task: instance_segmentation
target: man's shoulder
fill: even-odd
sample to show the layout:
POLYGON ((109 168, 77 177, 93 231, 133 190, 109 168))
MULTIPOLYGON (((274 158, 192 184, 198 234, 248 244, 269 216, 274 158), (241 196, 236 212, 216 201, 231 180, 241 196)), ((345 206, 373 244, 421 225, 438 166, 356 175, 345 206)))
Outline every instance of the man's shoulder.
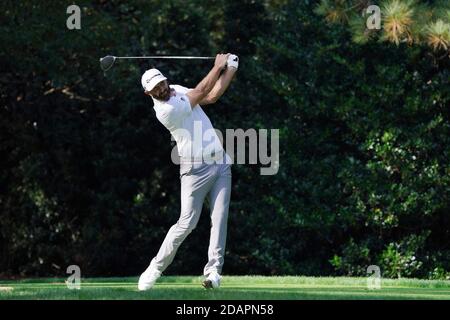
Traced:
POLYGON ((154 105, 153 107, 157 114, 158 113, 164 114, 173 112, 174 110, 179 108, 181 104, 182 104, 186 101, 188 101, 187 98, 182 95, 177 95, 175 96, 171 96, 168 101, 163 101, 154 99, 154 105))
POLYGON ((172 103, 169 101, 162 101, 154 99, 153 101, 154 101, 153 109, 154 109, 157 115, 163 115, 171 111, 172 108, 173 110, 173 103, 172 103))

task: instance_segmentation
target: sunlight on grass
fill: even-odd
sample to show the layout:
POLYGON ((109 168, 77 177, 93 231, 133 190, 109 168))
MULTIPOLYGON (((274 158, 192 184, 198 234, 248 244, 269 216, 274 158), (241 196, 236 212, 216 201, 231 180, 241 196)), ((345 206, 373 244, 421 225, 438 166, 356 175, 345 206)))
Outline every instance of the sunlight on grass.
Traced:
POLYGON ((0 299, 67 299, 71 300, 116 299, 193 300, 200 299, 223 300, 235 299, 248 300, 257 299, 286 300, 293 299, 297 300, 306 299, 450 299, 450 281, 419 280, 415 279, 382 280, 382 290, 367 290, 367 278, 328 278, 298 277, 224 276, 221 289, 209 291, 200 286, 201 277, 195 276, 165 276, 160 279, 152 290, 144 292, 137 291, 137 277, 119 278, 94 278, 82 279, 81 290, 69 290, 64 282, 64 279, 30 279, 19 281, 4 281, 0 283, 0 299))

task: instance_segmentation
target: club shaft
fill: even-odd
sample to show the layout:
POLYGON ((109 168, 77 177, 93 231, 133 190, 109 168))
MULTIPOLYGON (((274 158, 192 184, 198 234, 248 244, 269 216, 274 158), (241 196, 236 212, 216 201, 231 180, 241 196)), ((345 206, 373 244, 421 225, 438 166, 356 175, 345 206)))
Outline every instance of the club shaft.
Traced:
POLYGON ((211 57, 201 56, 202 57, 194 56, 128 56, 126 57, 114 57, 117 59, 201 59, 206 60, 215 59, 215 57, 211 57))

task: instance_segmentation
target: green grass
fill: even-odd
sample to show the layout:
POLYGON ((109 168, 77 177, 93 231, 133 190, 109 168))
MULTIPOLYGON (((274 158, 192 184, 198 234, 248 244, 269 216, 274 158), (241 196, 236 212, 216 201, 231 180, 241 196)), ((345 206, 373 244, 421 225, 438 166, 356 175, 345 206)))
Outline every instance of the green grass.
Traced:
POLYGON ((0 281, 0 299, 88 299, 148 299, 165 300, 169 299, 186 300, 208 299, 219 300, 238 300, 269 299, 273 300, 310 299, 450 299, 450 281, 443 281, 408 279, 393 280, 389 279, 383 279, 379 290, 367 290, 367 278, 322 278, 286 276, 282 277, 244 276, 223 276, 221 289, 205 290, 200 285, 202 278, 194 276, 163 276, 158 281, 154 288, 149 291, 141 292, 137 290, 137 277, 119 278, 96 278, 82 279, 80 290, 69 290, 64 282, 64 279, 32 279, 16 281, 0 281))

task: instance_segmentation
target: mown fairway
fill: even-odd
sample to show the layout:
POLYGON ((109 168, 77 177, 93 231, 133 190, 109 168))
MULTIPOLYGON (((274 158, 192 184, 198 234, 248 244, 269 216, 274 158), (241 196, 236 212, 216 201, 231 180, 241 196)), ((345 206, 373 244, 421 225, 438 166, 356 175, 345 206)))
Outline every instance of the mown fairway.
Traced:
POLYGON ((262 299, 286 300, 293 299, 450 299, 450 281, 434 281, 410 279, 393 280, 384 279, 380 290, 367 290, 367 278, 324 278, 302 277, 223 276, 221 289, 215 290, 206 290, 200 286, 202 278, 197 276, 162 276, 152 290, 145 292, 137 291, 137 277, 117 278, 96 278, 82 279, 80 290, 69 290, 63 279, 33 279, 17 281, 0 281, 0 299, 109 299, 175 299, 186 300, 207 299, 220 300, 241 299, 245 300, 262 299))

